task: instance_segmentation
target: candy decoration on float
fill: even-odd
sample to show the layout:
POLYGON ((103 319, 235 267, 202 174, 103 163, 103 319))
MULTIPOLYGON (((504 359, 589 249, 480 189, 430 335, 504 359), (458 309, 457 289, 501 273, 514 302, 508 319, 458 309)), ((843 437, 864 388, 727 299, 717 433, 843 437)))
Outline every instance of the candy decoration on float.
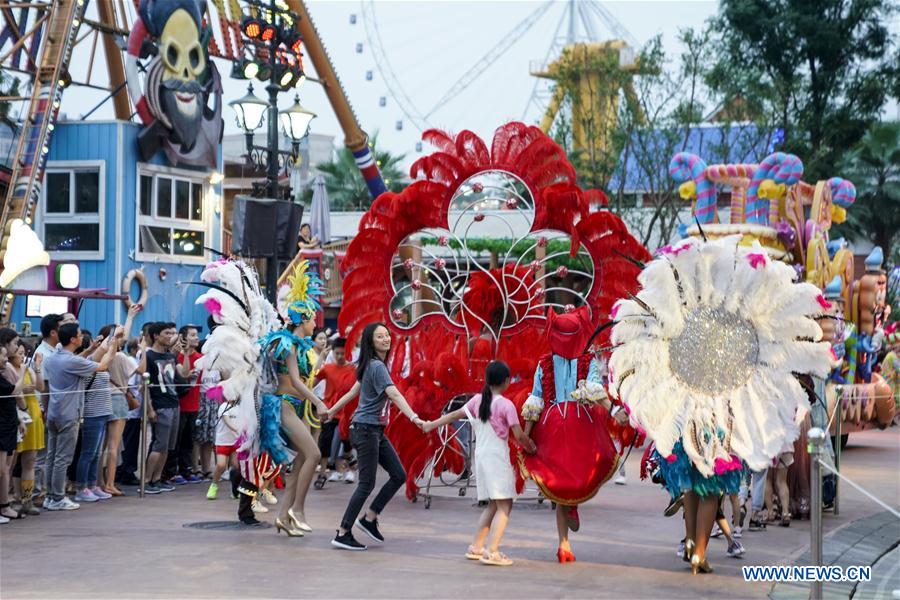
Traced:
MULTIPOLYGON (((799 158, 793 155, 781 152, 777 152, 770 155, 760 164, 753 177, 747 192, 745 207, 745 222, 749 224, 768 225, 770 197, 760 198, 760 187, 766 180, 773 180, 775 184, 793 185, 799 181, 803 174, 803 165, 799 158)), ((767 195, 780 192, 769 188, 767 195)))
POLYGON ((688 198, 694 196, 696 200, 694 214, 701 224, 714 223, 716 215, 716 191, 715 186, 706 176, 706 163, 697 155, 685 152, 680 152, 673 157, 669 166, 669 172, 674 181, 683 185, 679 189, 680 193, 684 187, 685 192, 681 195, 688 198), (693 183, 693 191, 685 185, 693 183))
POLYGON ((714 183, 727 185, 731 186, 730 217, 730 224, 743 224, 744 214, 744 205, 746 189, 757 167, 755 164, 719 164, 709 166, 706 170, 706 177, 714 183))
POLYGON ((846 210, 853 205, 856 199, 856 190, 853 183, 840 177, 832 177, 826 182, 830 188, 832 199, 831 215, 834 222, 841 223, 846 220, 846 210))

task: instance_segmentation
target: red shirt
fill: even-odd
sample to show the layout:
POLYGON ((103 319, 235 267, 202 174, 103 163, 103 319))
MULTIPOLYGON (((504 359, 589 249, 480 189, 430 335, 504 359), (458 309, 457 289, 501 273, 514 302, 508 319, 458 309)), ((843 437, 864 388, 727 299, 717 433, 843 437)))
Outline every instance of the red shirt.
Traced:
POLYGON ((339 365, 334 363, 330 363, 323 366, 319 371, 316 377, 316 381, 324 379, 326 383, 324 403, 330 408, 346 393, 351 389, 356 382, 356 373, 354 365, 350 363, 343 365, 339 365))
MULTIPOLYGON (((200 388, 198 384, 200 380, 201 373, 197 373, 197 378, 191 381, 192 386, 187 393, 179 399, 180 412, 195 413, 199 411, 200 405, 200 388)), ((203 355, 198 352, 193 352, 189 358, 189 363, 192 370, 196 363, 203 355)), ((183 363, 184 357, 180 352, 177 357, 177 361, 179 365, 183 363)))

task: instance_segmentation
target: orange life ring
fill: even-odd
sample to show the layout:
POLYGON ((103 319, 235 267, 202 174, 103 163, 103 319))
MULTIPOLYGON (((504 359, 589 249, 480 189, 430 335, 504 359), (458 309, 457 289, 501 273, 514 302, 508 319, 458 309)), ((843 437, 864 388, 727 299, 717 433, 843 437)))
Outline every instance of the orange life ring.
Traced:
POLYGON ((126 275, 123 280, 122 288, 126 297, 123 302, 128 309, 135 303, 131 298, 130 293, 131 285, 135 278, 138 282, 141 290, 137 303, 141 305, 145 305, 148 298, 148 291, 149 287, 147 278, 143 271, 138 269, 131 269, 126 275))

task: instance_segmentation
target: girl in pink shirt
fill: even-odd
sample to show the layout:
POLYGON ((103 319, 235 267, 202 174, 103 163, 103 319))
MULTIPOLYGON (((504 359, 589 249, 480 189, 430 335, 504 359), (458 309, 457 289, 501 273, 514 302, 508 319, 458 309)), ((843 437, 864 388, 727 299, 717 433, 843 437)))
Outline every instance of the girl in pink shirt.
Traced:
POLYGON ((508 366, 500 361, 493 361, 487 367, 485 373, 485 385, 481 394, 476 395, 462 408, 425 424, 425 432, 467 418, 475 436, 475 470, 478 501, 489 501, 481 516, 474 540, 467 550, 466 557, 490 565, 507 566, 512 564, 512 560, 499 551, 499 545, 507 525, 513 499, 516 495, 514 470, 509 458, 508 437, 511 430, 526 452, 531 453, 535 451, 534 443, 523 431, 519 424, 518 411, 510 400, 501 395, 508 387, 510 374, 508 366), (493 525, 493 533, 488 547, 484 548, 484 543, 493 525))

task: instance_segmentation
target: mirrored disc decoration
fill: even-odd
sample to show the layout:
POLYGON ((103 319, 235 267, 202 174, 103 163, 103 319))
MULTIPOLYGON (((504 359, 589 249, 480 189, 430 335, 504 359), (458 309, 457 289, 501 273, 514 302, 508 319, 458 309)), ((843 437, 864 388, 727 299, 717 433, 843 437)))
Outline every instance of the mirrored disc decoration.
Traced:
POLYGON ((553 308, 560 312, 584 305, 594 282, 594 265, 587 251, 580 246, 575 256, 570 256, 571 240, 567 234, 551 230, 531 231, 534 218, 534 198, 522 180, 508 172, 493 170, 475 174, 458 187, 449 204, 448 229, 429 229, 418 231, 400 245, 392 259, 391 278, 393 293, 390 305, 392 323, 402 330, 411 330, 424 319, 440 317, 448 327, 473 338, 488 332, 495 341, 529 326, 540 326, 548 309, 553 308))

